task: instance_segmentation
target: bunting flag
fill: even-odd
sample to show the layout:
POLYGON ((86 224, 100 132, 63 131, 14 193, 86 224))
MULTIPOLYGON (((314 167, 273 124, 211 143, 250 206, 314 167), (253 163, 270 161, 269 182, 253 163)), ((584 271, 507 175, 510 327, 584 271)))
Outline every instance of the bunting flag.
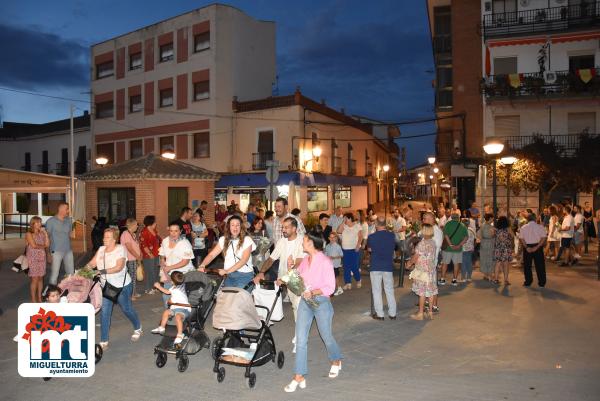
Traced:
POLYGON ((488 46, 486 46, 485 59, 485 73, 486 77, 489 77, 491 73, 491 61, 490 50, 488 46))
POLYGON ((596 73, 596 69, 577 69, 577 74, 584 83, 588 83, 594 77, 596 73))
POLYGON ((515 74, 508 74, 510 86, 516 89, 518 89, 521 85, 521 74, 517 73, 513 73, 515 74))

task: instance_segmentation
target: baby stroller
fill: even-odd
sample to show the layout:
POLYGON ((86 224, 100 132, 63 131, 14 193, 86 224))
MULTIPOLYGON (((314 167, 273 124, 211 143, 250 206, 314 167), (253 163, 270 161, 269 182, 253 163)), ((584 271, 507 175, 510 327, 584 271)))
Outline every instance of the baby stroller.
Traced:
POLYGON ((264 306, 254 305, 253 298, 245 289, 232 287, 224 287, 219 295, 213 316, 213 327, 224 331, 223 336, 214 339, 211 348, 215 363, 213 369, 218 382, 223 382, 225 375, 225 368, 219 365, 224 364, 245 367, 246 385, 250 388, 254 388, 256 381, 256 374, 251 371, 253 367, 261 366, 270 361, 277 362, 277 366, 280 370, 284 366, 285 357, 282 351, 277 353, 273 336, 269 328, 269 323, 276 303, 281 294, 281 289, 278 289, 274 302, 270 309, 264 306), (265 320, 261 320, 257 312, 257 308, 265 309, 267 313, 265 320))
POLYGON ((173 354, 178 361, 178 371, 182 372, 186 371, 189 364, 188 356, 198 353, 201 349, 210 347, 210 340, 204 329, 204 325, 216 301, 216 295, 223 281, 220 276, 209 275, 205 273, 196 271, 191 271, 184 275, 184 283, 189 302, 192 308, 190 316, 184 323, 184 340, 179 344, 174 346, 173 342, 176 336, 177 331, 174 325, 167 325, 166 329, 160 342, 154 349, 154 353, 156 356, 156 366, 160 368, 164 367, 167 361, 167 354, 173 354))
MULTIPOLYGON (((74 303, 88 303, 92 304, 96 313, 98 313, 101 308, 102 302, 102 290, 100 285, 97 285, 101 277, 96 276, 92 279, 81 276, 76 273, 64 278, 57 286, 62 290, 61 297, 61 302, 74 303)), ((99 344, 95 344, 95 364, 99 363, 103 355, 103 350, 99 344)), ((49 381, 52 377, 43 377, 44 381, 49 381)))

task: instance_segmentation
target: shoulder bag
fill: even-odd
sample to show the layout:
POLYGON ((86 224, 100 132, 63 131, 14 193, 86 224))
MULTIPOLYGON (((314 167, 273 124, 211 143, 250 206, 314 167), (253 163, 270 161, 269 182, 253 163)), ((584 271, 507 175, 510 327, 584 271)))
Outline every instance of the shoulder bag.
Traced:
MULTIPOLYGON (((127 272, 125 272, 123 283, 121 287, 117 287, 109 283, 107 279, 107 274, 105 271, 105 283, 102 292, 103 297, 113 302, 113 303, 117 303, 120 294, 124 287, 127 275, 127 272)), ((106 272, 105 262, 106 254, 104 251, 103 264, 103 268, 106 272)), ((126 265, 122 268, 126 269, 126 265)))

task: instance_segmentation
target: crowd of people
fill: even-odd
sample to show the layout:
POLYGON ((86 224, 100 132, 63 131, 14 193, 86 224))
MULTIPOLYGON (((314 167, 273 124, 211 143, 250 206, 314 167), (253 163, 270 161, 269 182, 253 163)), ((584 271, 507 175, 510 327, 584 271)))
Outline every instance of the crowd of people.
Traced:
MULTIPOLYGON (((262 205, 249 205, 245 213, 235 204, 217 206, 214 218, 207 222, 208 203, 204 200, 198 209, 182 208, 179 218, 169 223, 167 237, 160 238, 155 215, 144 216, 141 228, 135 218, 126 219, 123 228, 109 227, 99 218, 92 233, 95 253, 87 265, 99 276, 103 287, 112 287, 114 296, 102 299, 100 347, 107 350, 113 309, 116 303, 133 326, 132 341, 137 341, 144 333, 133 302, 143 295, 161 294, 164 311, 153 333, 162 334, 169 319, 173 318, 177 328, 174 345, 184 340, 183 322, 190 316, 190 306, 182 286, 184 274, 195 270, 206 271, 221 256, 224 264, 216 270, 225 280, 224 286, 243 288, 250 291, 264 279, 275 280, 279 286, 289 270, 296 269, 305 282, 306 291, 299 296, 287 290, 287 301, 291 303, 295 325, 295 335, 292 341, 296 359, 293 380, 284 388, 287 393, 306 386, 308 337, 312 321, 316 320, 331 363, 329 377, 337 377, 342 367, 342 353, 332 333, 334 309, 330 299, 362 286, 362 273, 369 272, 373 304, 373 320, 385 320, 383 293, 386 297, 388 319, 396 320, 398 311, 394 290, 393 273, 398 262, 405 263, 412 280, 412 290, 418 298, 417 310, 409 317, 416 320, 431 319, 438 311, 438 287, 446 285, 448 270, 452 270, 450 285, 456 286, 472 282, 474 268, 479 268, 484 280, 509 286, 510 263, 523 262, 525 287, 530 287, 533 281, 532 268, 534 264, 540 288, 546 285, 545 262, 550 260, 564 266, 576 265, 600 229, 600 210, 594 216, 588 202, 582 207, 575 205, 550 205, 538 216, 528 209, 514 216, 500 215, 495 222, 488 204, 480 211, 476 202, 462 212, 454 205, 433 211, 426 205, 417 212, 410 204, 379 216, 371 208, 353 213, 337 207, 332 215, 321 213, 314 227, 305 227, 298 209, 289 211, 286 198, 277 198, 273 211, 266 211, 262 205)), ((74 273, 72 247, 73 227, 68 204, 61 203, 56 214, 43 227, 41 217, 32 217, 26 239, 26 256, 28 260, 32 302, 41 302, 46 264, 51 265, 49 283, 54 290, 62 265, 66 275, 74 273)))

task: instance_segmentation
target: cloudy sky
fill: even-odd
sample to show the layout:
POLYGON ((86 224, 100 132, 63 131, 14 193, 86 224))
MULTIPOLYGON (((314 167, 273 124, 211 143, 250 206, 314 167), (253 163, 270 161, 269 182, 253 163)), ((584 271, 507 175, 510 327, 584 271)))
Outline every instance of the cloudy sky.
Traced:
MULTIPOLYGON (((324 98, 334 108, 345 108, 346 112, 388 121, 402 121, 433 116, 432 57, 425 2, 418 0, 376 0, 369 2, 358 0, 281 1, 273 0, 223 1, 239 8, 257 19, 275 21, 277 28, 277 64, 280 94, 290 93, 299 85, 304 94, 317 100, 324 98)), ((211 3, 203 1, 174 0, 116 1, 112 0, 94 1, 62 0, 58 2, 22 0, 5 2, 0 13, 0 87, 84 100, 89 99, 89 49, 90 45, 211 3), (141 14, 139 4, 143 4, 141 14)), ((68 117, 69 102, 0 90, 0 109, 3 120, 39 123, 68 117)), ((399 146, 407 146, 408 166, 422 163, 427 155, 433 152, 433 136, 420 139, 399 140, 399 146)), ((401 126, 403 135, 434 132, 432 124, 401 126)), ((86 103, 77 103, 78 107, 87 108, 86 103)))

